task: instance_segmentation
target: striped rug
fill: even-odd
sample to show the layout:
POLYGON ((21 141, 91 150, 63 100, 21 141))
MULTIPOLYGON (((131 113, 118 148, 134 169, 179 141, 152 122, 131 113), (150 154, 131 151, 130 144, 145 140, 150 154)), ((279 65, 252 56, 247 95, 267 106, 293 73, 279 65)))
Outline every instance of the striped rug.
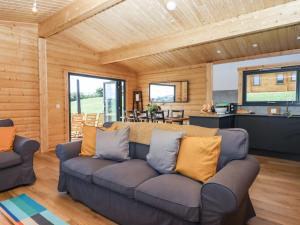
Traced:
POLYGON ((16 197, 0 202, 0 210, 13 224, 18 225, 69 225, 63 221, 59 218, 53 214, 44 207, 39 204, 25 194, 23 194, 16 197))

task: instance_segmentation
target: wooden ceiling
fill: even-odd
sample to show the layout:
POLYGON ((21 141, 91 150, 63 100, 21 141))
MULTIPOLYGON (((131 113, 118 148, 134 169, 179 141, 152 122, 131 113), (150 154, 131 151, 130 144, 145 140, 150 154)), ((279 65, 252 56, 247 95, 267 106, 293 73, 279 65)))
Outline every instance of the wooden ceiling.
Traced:
POLYGON ((231 18, 244 14, 292 1, 290 0, 222 0, 176 0, 177 8, 175 11, 167 11, 166 6, 167 0, 127 0, 81 23, 65 31, 66 36, 98 52, 106 51, 168 35, 231 18))
POLYGON ((120 63, 137 72, 144 72, 169 68, 179 67, 189 65, 193 65, 208 62, 213 62, 259 55, 296 49, 300 49, 300 40, 297 40, 297 36, 300 36, 300 25, 296 25, 285 28, 277 29, 245 36, 230 39, 197 46, 190 47, 172 51, 125 61, 120 63), (257 47, 253 47, 253 44, 257 44, 257 47), (217 50, 221 51, 219 54, 217 50))
POLYGON ((0 20, 9 20, 39 23, 40 31, 47 30, 39 33, 41 37, 48 37, 55 34, 63 38, 80 44, 99 54, 99 63, 106 63, 117 62, 137 72, 144 72, 153 70, 184 66, 263 54, 296 49, 300 49, 300 40, 296 40, 300 33, 300 0, 174 0, 177 4, 176 10, 170 12, 166 8, 166 0, 37 0, 38 11, 35 15, 31 10, 33 1, 22 0, 11 1, 7 0, 0 0, 0 20), (154 51, 156 40, 164 40, 154 51), (168 42, 180 43, 177 47, 170 47, 168 42), (135 54, 140 47, 142 54, 135 54), (269 10, 270 14, 265 14, 265 10, 269 10), (252 47, 255 43, 258 47, 252 47), (222 36, 222 32, 227 34, 222 36))
POLYGON ((56 12, 60 10, 64 7, 71 3, 74 0, 37 0, 38 11, 35 13, 32 12, 32 7, 35 0, 0 0, 0 20, 16 21, 21 22, 38 23, 44 20, 56 12))

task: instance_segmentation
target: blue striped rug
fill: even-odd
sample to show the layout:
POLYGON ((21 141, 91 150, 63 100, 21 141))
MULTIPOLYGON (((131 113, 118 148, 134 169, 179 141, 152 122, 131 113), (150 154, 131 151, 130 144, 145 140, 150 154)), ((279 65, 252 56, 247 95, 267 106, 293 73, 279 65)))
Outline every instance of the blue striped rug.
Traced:
POLYGON ((63 221, 48 210, 44 207, 29 197, 25 193, 16 197, 0 202, 0 210, 13 224, 18 225, 69 225, 63 221))

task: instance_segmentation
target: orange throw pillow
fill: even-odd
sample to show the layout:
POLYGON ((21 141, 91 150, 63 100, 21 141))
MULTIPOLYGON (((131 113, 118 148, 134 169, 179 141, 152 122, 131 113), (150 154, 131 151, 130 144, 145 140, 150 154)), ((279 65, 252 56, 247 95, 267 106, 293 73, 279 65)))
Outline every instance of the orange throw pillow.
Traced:
MULTIPOLYGON (((84 125, 86 126, 83 127, 83 138, 80 155, 83 156, 94 156, 96 153, 96 131, 97 127, 84 125)), ((110 127, 108 128, 103 127, 97 128, 106 131, 112 131, 117 129, 117 127, 115 123, 110 127)))
POLYGON ((216 174, 217 165, 221 149, 221 142, 222 138, 219 136, 214 136, 212 137, 184 137, 181 144, 177 161, 176 168, 176 172, 193 179, 201 182, 205 182, 216 174))
POLYGON ((0 127, 0 151, 5 151, 12 150, 13 146, 13 143, 15 138, 16 132, 16 128, 14 127, 0 127))

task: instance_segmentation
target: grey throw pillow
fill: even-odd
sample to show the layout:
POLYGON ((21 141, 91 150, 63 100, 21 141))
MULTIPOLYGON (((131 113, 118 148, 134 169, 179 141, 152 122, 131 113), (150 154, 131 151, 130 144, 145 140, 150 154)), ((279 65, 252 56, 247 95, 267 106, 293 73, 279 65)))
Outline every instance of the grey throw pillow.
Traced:
POLYGON ((121 161, 128 160, 129 158, 129 133, 130 127, 126 127, 121 129, 113 131, 104 131, 98 128, 97 127, 96 138, 96 157, 98 158, 111 159, 109 160, 121 161))
POLYGON ((162 130, 158 129, 153 129, 152 134, 150 148, 149 152, 147 155, 147 162, 155 169, 159 172, 164 174, 167 173, 174 173, 178 153, 180 145, 180 140, 185 132, 179 132, 162 130))

